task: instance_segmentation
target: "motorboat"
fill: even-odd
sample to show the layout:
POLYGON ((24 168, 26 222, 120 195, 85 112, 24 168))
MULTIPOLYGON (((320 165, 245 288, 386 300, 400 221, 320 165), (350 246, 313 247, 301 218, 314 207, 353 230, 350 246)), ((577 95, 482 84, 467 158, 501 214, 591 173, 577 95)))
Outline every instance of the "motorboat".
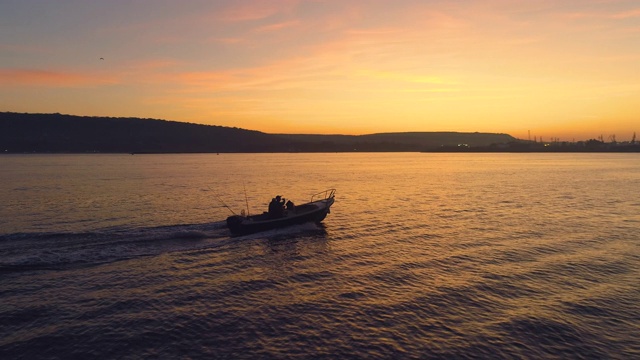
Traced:
POLYGON ((274 213, 273 211, 267 212, 257 215, 233 215, 228 217, 226 221, 227 226, 233 235, 241 235, 248 234, 310 222, 320 223, 330 212, 330 208, 333 204, 335 200, 335 189, 328 189, 311 196, 310 202, 299 205, 292 206, 280 212, 274 213))

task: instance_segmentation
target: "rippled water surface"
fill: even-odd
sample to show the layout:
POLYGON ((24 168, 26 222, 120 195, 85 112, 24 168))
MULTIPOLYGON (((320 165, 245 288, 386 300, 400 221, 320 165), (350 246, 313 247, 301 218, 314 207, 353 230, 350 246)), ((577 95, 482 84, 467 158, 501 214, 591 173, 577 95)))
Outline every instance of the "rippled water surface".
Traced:
POLYGON ((640 358, 640 159, 636 154, 354 154, 91 155, 0 155, 0 358, 385 358, 624 358, 640 358), (232 212, 262 212, 276 193, 300 203, 326 188, 337 188, 336 203, 322 225, 308 224, 241 237, 230 237, 223 220, 232 212))

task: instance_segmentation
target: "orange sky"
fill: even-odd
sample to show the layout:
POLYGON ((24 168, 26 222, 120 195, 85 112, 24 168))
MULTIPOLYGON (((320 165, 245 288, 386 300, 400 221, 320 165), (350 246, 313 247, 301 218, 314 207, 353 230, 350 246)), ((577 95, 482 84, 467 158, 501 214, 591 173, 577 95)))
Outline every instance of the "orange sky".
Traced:
POLYGON ((618 141, 629 140, 639 128, 640 80, 640 4, 636 1, 596 0, 540 1, 417 1, 321 1, 122 1, 96 2, 62 0, 54 2, 25 0, 2 2, 0 14, 0 111, 35 112, 56 112, 79 115, 143 117, 239 127, 273 133, 329 133, 358 134, 411 131, 460 131, 503 132, 522 138, 531 137, 568 140, 615 136, 618 141))

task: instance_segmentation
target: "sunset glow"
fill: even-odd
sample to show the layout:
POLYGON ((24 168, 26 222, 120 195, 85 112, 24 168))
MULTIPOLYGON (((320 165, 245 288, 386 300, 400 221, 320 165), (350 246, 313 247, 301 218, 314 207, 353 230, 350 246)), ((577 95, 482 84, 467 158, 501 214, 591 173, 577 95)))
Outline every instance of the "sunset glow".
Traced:
POLYGON ((585 139, 615 135, 619 141, 629 140, 640 127, 640 5, 637 1, 597 0, 540 1, 508 0, 468 1, 331 1, 112 1, 94 2, 65 0, 53 2, 26 0, 0 3, 0 111, 153 118, 238 127, 272 133, 321 133, 364 134, 380 132, 428 131, 500 132, 523 138, 585 139))

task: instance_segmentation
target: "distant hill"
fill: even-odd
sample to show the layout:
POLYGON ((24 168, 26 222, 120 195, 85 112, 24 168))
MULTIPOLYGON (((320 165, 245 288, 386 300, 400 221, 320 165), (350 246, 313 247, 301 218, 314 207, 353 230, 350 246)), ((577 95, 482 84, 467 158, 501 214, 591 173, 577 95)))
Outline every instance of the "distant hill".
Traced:
POLYGON ((439 132, 386 133, 365 135, 316 135, 294 134, 271 134, 237 128, 203 125, 164 120, 131 118, 89 117, 58 114, 29 114, 0 112, 0 151, 14 153, 36 152, 41 153, 85 153, 90 152, 113 153, 165 153, 226 152, 332 152, 355 151, 423 151, 445 146, 464 144, 471 146, 486 146, 516 141, 515 137, 505 134, 439 132))
POLYGON ((427 151, 447 147, 453 147, 463 144, 473 147, 487 147, 494 144, 504 144, 517 141, 517 139, 507 134, 488 133, 434 132, 405 132, 401 133, 382 133, 363 135, 327 135, 279 134, 280 137, 301 143, 309 150, 325 147, 341 149, 338 151, 427 151))

